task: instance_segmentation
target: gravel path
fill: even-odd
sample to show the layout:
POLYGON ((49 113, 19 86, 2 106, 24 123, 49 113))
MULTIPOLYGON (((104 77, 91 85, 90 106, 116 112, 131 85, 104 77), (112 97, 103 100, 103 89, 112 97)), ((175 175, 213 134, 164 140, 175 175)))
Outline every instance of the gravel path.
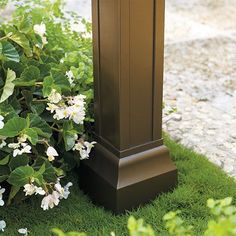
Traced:
POLYGON ((164 117, 164 128, 175 140, 192 149, 207 156, 211 161, 224 169, 227 173, 236 178, 236 32, 236 2, 232 0, 167 0, 166 23, 165 71, 164 98, 166 106, 164 117), (168 114, 169 110, 174 107, 177 109, 177 113, 168 114))
MULTIPOLYGON (((207 156, 207 158, 224 169, 227 173, 236 178, 236 0, 166 0, 166 38, 165 55, 164 98, 166 106, 164 112, 164 129, 170 134, 173 139, 194 150, 207 156), (173 107, 177 109, 176 113, 168 114, 173 107)), ((67 10, 77 10, 83 16, 91 21, 91 0, 67 0, 67 10)))

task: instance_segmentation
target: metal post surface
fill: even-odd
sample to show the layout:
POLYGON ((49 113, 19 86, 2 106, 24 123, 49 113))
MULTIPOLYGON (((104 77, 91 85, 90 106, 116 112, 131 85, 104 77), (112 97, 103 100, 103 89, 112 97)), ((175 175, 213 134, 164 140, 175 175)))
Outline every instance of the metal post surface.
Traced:
POLYGON ((131 209, 154 198, 159 194, 174 188, 177 182, 177 171, 169 156, 169 150, 163 145, 162 134, 162 112, 163 78, 164 18, 164 0, 92 0, 93 20, 94 75, 95 79, 95 135, 97 143, 92 158, 81 165, 80 171, 80 186, 94 201, 117 213, 131 209))

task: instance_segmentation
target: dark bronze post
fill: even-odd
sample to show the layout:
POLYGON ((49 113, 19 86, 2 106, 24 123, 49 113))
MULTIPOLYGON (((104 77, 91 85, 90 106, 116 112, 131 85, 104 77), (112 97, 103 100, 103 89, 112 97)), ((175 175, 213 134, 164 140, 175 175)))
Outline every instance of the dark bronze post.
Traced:
POLYGON ((117 213, 133 208, 154 198, 160 193, 171 189, 177 184, 177 171, 169 156, 169 150, 163 145, 162 134, 162 106, 163 72, 164 24, 164 0, 92 0, 93 18, 94 53, 95 99, 96 129, 95 133, 97 144, 91 159, 82 163, 80 170, 80 184, 82 189, 96 202, 117 213))

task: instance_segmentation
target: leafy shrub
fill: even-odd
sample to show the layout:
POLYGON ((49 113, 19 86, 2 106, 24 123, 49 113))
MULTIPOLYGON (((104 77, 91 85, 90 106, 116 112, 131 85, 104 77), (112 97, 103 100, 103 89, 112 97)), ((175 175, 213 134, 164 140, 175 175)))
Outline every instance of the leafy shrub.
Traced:
POLYGON ((91 24, 86 22, 74 13, 63 13, 61 9, 63 2, 59 0, 53 1, 42 0, 16 2, 16 9, 10 21, 1 24, 0 35, 0 182, 6 189, 3 200, 7 199, 9 205, 14 198, 18 201, 33 195, 43 195, 42 208, 46 210, 59 204, 60 199, 67 199, 71 182, 62 188, 59 180, 78 163, 80 159, 87 159, 94 143, 86 141, 90 139, 89 135, 93 122, 93 114, 92 110, 93 94, 92 56, 91 45, 91 24), (84 25, 84 32, 78 32, 72 29, 72 22, 74 26, 84 25))

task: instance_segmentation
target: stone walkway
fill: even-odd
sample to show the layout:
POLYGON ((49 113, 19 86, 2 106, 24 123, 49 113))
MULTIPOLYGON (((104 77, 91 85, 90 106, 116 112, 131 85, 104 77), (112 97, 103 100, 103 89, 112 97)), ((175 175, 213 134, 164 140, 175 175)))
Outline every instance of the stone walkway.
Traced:
MULTIPOLYGON (((224 169, 227 173, 236 178, 236 4, 235 0, 168 0, 166 8, 166 35, 165 58, 165 68, 164 99, 165 103, 164 118, 164 130, 168 132, 173 139, 187 147, 207 156, 207 158, 224 169), (173 108, 177 108, 177 112, 168 114, 173 108)), ((78 7, 86 18, 90 20, 90 1, 78 0, 78 7)), ((71 3, 76 2, 71 0, 71 3)))

